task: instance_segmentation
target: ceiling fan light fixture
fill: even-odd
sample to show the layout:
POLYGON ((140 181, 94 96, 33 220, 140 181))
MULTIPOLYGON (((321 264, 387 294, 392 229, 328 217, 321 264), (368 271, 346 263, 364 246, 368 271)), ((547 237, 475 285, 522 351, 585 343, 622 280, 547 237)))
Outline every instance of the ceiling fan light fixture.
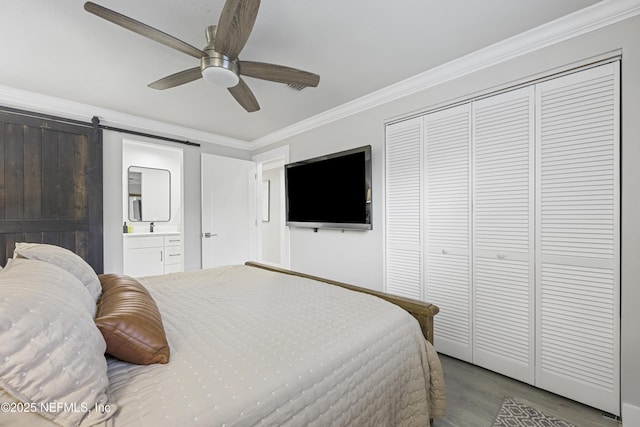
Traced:
POLYGON ((221 67, 215 66, 211 66, 202 70, 202 75, 204 79, 208 82, 217 86, 228 88, 236 86, 239 82, 239 76, 235 73, 229 69, 221 67))
POLYGON ((209 56, 201 58, 201 73, 203 78, 208 82, 217 86, 228 88, 236 86, 239 82, 240 78, 238 74, 238 67, 236 61, 230 61, 226 56, 209 50, 209 56))

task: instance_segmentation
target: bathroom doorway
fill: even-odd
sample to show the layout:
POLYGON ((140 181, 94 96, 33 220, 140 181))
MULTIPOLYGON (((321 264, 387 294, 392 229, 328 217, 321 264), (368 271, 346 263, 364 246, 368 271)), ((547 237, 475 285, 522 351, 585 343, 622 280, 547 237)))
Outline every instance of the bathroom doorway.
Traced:
POLYGON ((271 264, 285 268, 290 268, 289 243, 289 230, 286 226, 284 165, 289 162, 289 147, 285 146, 251 157, 256 164, 258 186, 257 197, 258 213, 257 217, 258 231, 258 258, 260 262, 271 264))

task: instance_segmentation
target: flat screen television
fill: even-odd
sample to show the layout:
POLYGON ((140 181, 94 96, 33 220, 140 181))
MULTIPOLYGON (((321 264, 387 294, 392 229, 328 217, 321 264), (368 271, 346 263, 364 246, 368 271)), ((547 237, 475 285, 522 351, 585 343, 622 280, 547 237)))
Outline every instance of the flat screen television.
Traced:
POLYGON ((371 205, 371 145, 365 146, 285 165, 286 211, 286 224, 296 227, 372 230, 371 205))

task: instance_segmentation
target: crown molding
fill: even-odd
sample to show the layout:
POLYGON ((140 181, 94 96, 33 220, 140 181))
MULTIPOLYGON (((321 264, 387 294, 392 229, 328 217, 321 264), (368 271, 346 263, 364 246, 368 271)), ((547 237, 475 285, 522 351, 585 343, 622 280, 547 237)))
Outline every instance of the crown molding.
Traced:
POLYGON ((421 91, 529 53, 635 16, 640 14, 640 0, 604 0, 593 5, 532 29, 399 82, 251 141, 246 141, 184 127, 77 102, 0 85, 0 101, 6 106, 44 113, 60 115, 79 120, 86 120, 97 115, 104 124, 145 132, 150 132, 172 137, 248 150, 255 150, 307 131, 421 91))
POLYGON ((245 141, 154 120, 60 98, 0 85, 0 102, 6 106, 30 111, 67 117, 67 118, 90 122, 93 116, 99 117, 101 124, 128 129, 135 131, 148 132, 170 137, 183 139, 195 142, 209 143, 247 150, 251 150, 251 143, 245 141))
POLYGON ((252 149, 257 149, 338 120, 418 92, 524 55, 635 16, 640 14, 640 0, 604 0, 598 3, 514 36, 389 86, 269 134, 251 141, 252 149))

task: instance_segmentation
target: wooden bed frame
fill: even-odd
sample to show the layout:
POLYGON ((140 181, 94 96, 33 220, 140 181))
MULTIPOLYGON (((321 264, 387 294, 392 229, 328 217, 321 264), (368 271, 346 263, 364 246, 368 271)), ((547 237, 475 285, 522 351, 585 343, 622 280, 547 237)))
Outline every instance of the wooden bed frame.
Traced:
POLYGON ((440 311, 437 306, 430 303, 393 295, 336 281, 294 271, 250 261, 247 261, 245 265, 272 271, 301 277, 319 281, 333 285, 342 287, 353 291, 366 293, 383 299, 401 307, 412 315, 418 322, 425 338, 432 344, 434 335, 433 328, 433 322, 434 316, 440 311))
MULTIPOLYGON (((13 253, 14 243, 23 241, 54 244, 72 250, 88 262, 98 274, 103 272, 102 163, 102 133, 96 120, 91 124, 68 123, 68 119, 58 122, 56 118, 40 119, 38 114, 5 108, 0 114, 0 150, 6 159, 0 161, 0 184, 6 191, 0 191, 0 266, 4 266, 13 253), (41 173, 26 174, 25 171, 45 171, 41 173), (23 204, 15 204, 16 199, 23 204)), ((280 268, 248 261, 245 265, 320 281, 352 290, 377 296, 401 307, 417 319, 426 339, 433 344, 433 318, 440 310, 435 305, 280 268)))

